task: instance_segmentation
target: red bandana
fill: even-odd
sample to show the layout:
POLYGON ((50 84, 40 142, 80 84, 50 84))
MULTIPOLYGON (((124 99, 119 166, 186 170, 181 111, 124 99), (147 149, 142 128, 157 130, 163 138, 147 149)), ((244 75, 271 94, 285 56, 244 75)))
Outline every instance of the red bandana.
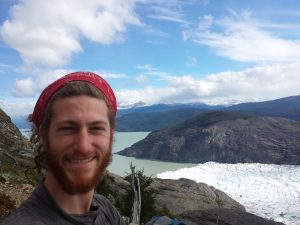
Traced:
POLYGON ((88 72, 73 72, 75 73, 68 74, 59 79, 55 81, 47 87, 44 90, 41 94, 35 106, 34 111, 32 115, 32 120, 38 130, 44 118, 46 107, 49 101, 53 94, 61 88, 67 83, 73 81, 85 81, 90 83, 100 90, 106 97, 113 110, 114 114, 116 114, 117 108, 116 98, 113 91, 110 86, 103 78, 98 75, 94 73, 88 72))

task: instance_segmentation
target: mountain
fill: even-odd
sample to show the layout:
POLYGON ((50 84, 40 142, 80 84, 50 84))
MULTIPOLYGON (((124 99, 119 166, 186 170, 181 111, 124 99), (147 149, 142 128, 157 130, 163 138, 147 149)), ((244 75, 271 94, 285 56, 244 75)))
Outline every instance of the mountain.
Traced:
POLYGON ((133 107, 125 109, 122 109, 118 110, 117 115, 117 117, 121 117, 126 114, 137 113, 153 113, 158 112, 175 111, 181 109, 188 109, 186 108, 193 109, 204 109, 215 110, 220 109, 225 107, 220 105, 213 106, 207 105, 203 103, 183 104, 178 103, 176 104, 156 104, 149 106, 139 106, 142 104, 138 104, 138 107, 133 107))
POLYGON ((296 121, 277 117, 258 117, 236 112, 213 111, 203 114, 171 127, 150 133, 146 138, 125 149, 117 154, 128 156, 165 161, 195 163, 202 163, 212 161, 223 163, 262 163, 285 164, 293 164, 300 165, 300 123, 296 121))
POLYGON ((210 110, 220 110, 232 112, 236 111, 239 112, 244 112, 248 114, 260 116, 272 116, 283 117, 295 120, 300 121, 300 96, 293 96, 269 101, 251 103, 244 103, 235 105, 228 107, 220 106, 210 106, 203 104, 162 104, 140 107, 136 107, 128 109, 119 110, 117 120, 117 131, 152 131, 168 127, 176 124, 197 115, 210 110))
MULTIPOLYGON (((298 96, 292 96, 274 100, 261 102, 249 103, 243 103, 227 107, 221 105, 211 106, 202 103, 188 104, 158 104, 150 106, 144 106, 144 102, 139 102, 126 109, 119 109, 117 113, 117 131, 152 131, 174 125, 196 115, 196 109, 198 109, 200 114, 206 110, 219 110, 232 112, 236 111, 240 112, 244 112, 248 114, 262 116, 272 116, 283 117, 295 120, 300 121, 300 95, 298 96), (163 120, 159 118, 163 116, 163 120), (183 117, 181 121, 179 117, 183 117)), ((16 117, 12 118, 13 122, 17 125, 18 128, 30 128, 30 125, 26 121, 25 116, 21 117, 16 117)))
POLYGON ((300 95, 296 96, 292 96, 278 99, 274 100, 261 102, 251 103, 244 103, 236 105, 231 106, 227 108, 222 109, 222 110, 227 111, 236 111, 250 113, 254 115, 275 116, 284 117, 286 118, 295 120, 300 121, 300 95))
POLYGON ((186 108, 182 109, 167 111, 157 112, 135 113, 126 114, 122 116, 117 118, 117 131, 125 132, 140 131, 152 131, 157 130, 168 127, 175 124, 185 121, 185 120, 209 111, 208 109, 186 108))
POLYGON ((11 119, 4 111, 0 109, 0 181, 19 182, 25 181, 29 183, 29 177, 25 177, 25 170, 30 167, 33 167, 33 147, 30 143, 28 139, 24 137, 16 126, 12 123, 11 119))

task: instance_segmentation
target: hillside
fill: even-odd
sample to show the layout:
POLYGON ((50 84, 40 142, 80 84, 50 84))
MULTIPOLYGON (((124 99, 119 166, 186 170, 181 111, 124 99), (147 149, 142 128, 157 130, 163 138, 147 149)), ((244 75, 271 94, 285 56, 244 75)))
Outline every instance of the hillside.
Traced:
POLYGON ((231 106, 227 108, 222 109, 222 110, 227 111, 238 111, 243 112, 250 113, 254 115, 267 116, 277 116, 295 120, 300 121, 300 95, 296 96, 292 96, 278 99, 269 101, 250 103, 244 103, 231 106))
POLYGON ((210 111, 207 109, 203 109, 185 108, 183 109, 173 110, 169 111, 145 113, 134 113, 126 114, 118 118, 117 119, 117 131, 123 132, 144 131, 152 131, 157 130, 168 127, 181 122, 205 112, 210 111))
POLYGON ((213 110, 217 110, 225 107, 221 105, 217 105, 213 106, 211 105, 207 105, 203 103, 193 103, 195 104, 190 103, 186 104, 179 103, 175 103, 173 104, 157 104, 146 106, 134 106, 129 108, 123 109, 118 109, 117 116, 118 117, 120 117, 126 114, 148 113, 163 112, 180 110, 189 108, 190 109, 200 109, 213 110))
POLYGON ((28 139, 22 136, 21 132, 18 129, 12 122, 9 116, 5 114, 5 112, 0 109, 0 163, 1 167, 0 174, 0 180, 3 182, 7 181, 21 183, 25 181, 28 182, 28 180, 25 176, 25 170, 29 167, 33 167, 33 160, 32 158, 33 148, 28 139))
POLYGON ((152 131, 165 128, 177 124, 204 112, 220 109, 224 111, 235 112, 242 112, 253 115, 260 116, 272 116, 283 117, 295 120, 300 121, 300 96, 293 96, 269 101, 251 103, 245 103, 234 105, 229 107, 215 106, 210 106, 203 104, 170 104, 172 105, 164 104, 160 104, 151 106, 139 107, 123 110, 118 113, 117 122, 117 130, 125 132, 138 131, 152 131))
POLYGON ((255 117, 240 113, 232 112, 212 111, 188 120, 178 125, 150 133, 145 139, 118 153, 118 154, 133 157, 178 162, 201 163, 211 161, 223 163, 263 163, 286 164, 300 164, 300 123, 296 121, 275 117, 255 117))

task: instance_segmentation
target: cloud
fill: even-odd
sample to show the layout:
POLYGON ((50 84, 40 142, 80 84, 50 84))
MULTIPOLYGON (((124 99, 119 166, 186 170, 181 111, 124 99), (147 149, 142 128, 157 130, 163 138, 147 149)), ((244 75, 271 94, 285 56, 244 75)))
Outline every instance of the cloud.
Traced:
POLYGON ((98 74, 105 79, 125 79, 129 77, 125 74, 121 73, 113 73, 102 71, 98 72, 94 72, 98 74))
MULTIPOLYGON (((26 79, 20 79, 15 82, 13 90, 13 95, 16 97, 20 97, 24 98, 29 97, 33 97, 41 92, 44 88, 57 79, 69 73, 73 72, 75 71, 62 69, 58 69, 56 70, 49 70, 41 72, 34 76, 25 78, 26 79)), ((101 76, 105 79, 126 79, 129 77, 125 74, 117 73, 111 73, 104 71, 94 71, 101 76)))
POLYGON ((4 64, 0 64, 0 74, 4 74, 4 76, 7 72, 9 70, 13 68, 12 66, 4 64))
POLYGON ((178 23, 181 24, 189 24, 189 22, 188 21, 184 19, 184 16, 181 9, 181 3, 178 1, 163 1, 161 2, 159 1, 155 3, 150 7, 150 11, 152 11, 148 14, 148 18, 178 23))
POLYGON ((28 115, 33 112, 34 104, 35 106, 35 101, 25 102, 14 102, 2 99, 0 99, 0 108, 7 114, 11 117, 17 116, 21 116, 28 115))
POLYGON ((142 25, 134 11, 135 4, 136 0, 113 0, 107 1, 99 0, 95 0, 83 2, 79 0, 55 0, 51 1, 29 0, 24 0, 11 8, 11 13, 10 18, 3 23, 0 29, 0 34, 5 42, 20 53, 21 57, 27 65, 33 65, 60 66, 65 65, 70 61, 73 54, 83 51, 80 40, 85 39, 101 44, 108 44, 122 40, 122 33, 125 33, 127 25, 142 25))
POLYGON ((16 81, 13 89, 13 95, 16 97, 32 97, 39 93, 47 86, 55 80, 61 77, 66 74, 70 73, 72 71, 66 70, 51 70, 53 71, 48 71, 39 73, 38 75, 33 78, 29 77, 25 79, 21 79, 16 81))
POLYGON ((36 85, 31 78, 27 78, 22 80, 17 80, 15 84, 14 90, 13 92, 14 96, 19 97, 25 97, 34 96, 36 89, 36 85))
POLYGON ((145 74, 141 74, 139 75, 134 79, 137 83, 142 84, 146 83, 149 79, 149 76, 143 75, 145 74))
POLYGON ((276 36, 270 31, 261 29, 264 25, 253 19, 250 11, 245 11, 239 14, 231 10, 231 16, 218 20, 217 20, 210 15, 203 16, 200 20, 197 27, 193 29, 185 29, 182 33, 183 40, 192 40, 197 43, 209 46, 214 49, 217 55, 230 58, 235 61, 261 63, 267 64, 272 63, 290 63, 300 61, 300 40, 289 40, 276 36))
MULTIPOLYGON (((299 95, 300 80, 298 76, 300 69, 300 64, 290 64, 259 66, 240 71, 230 71, 214 74, 209 74, 205 77, 200 78, 190 75, 175 76, 159 70, 148 64, 143 65, 138 67, 146 71, 133 78, 136 84, 145 82, 149 84, 158 78, 160 83, 168 83, 163 87, 148 86, 138 89, 136 85, 134 89, 115 89, 118 103, 119 106, 126 106, 140 102, 144 102, 149 105, 160 103, 190 103, 201 102, 213 105, 220 104, 224 105, 237 103, 261 101, 275 99, 287 96, 299 95)), ((25 79, 19 80, 15 83, 14 92, 15 96, 24 97, 36 96, 36 94, 41 92, 47 85, 56 79, 70 72, 66 70, 55 70, 42 73, 34 78, 30 77, 25 79)), ((5 102, 0 100, 0 108, 5 109, 11 113, 22 114, 22 106, 26 112, 31 112, 33 107, 33 103, 28 104, 22 103, 5 102)), ((123 76, 115 75, 109 75, 109 79, 112 78, 122 79, 123 76)))
POLYGON ((166 79, 169 75, 170 76, 168 73, 160 71, 156 68, 149 64, 145 64, 143 65, 138 65, 137 68, 143 70, 144 70, 144 75, 150 76, 162 79, 166 79))
POLYGON ((168 36, 169 36, 169 34, 163 31, 158 29, 159 28, 154 28, 150 25, 145 25, 143 29, 143 32, 152 36, 161 37, 159 38, 164 38, 168 36))
POLYGON ((137 68, 142 70, 146 70, 147 72, 151 72, 155 70, 158 70, 151 65, 149 64, 145 64, 143 65, 138 65, 137 68))
POLYGON ((149 86, 139 90, 129 90, 123 89, 116 92, 119 105, 124 106, 142 101, 150 105, 160 103, 188 103, 201 102, 212 105, 221 104, 232 104, 236 103, 261 101, 275 99, 287 96, 299 95, 300 78, 298 80, 298 72, 300 69, 300 64, 286 64, 284 65, 276 65, 260 66, 240 71, 229 71, 216 74, 211 74, 201 79, 197 79, 191 75, 179 76, 170 76, 166 77, 168 84, 165 88, 158 88, 149 86))

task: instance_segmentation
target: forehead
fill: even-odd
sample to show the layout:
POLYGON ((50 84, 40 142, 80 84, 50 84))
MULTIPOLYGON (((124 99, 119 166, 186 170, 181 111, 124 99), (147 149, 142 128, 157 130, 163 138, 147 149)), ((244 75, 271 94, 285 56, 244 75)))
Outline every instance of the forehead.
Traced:
POLYGON ((54 101, 52 108, 53 116, 52 120, 62 120, 66 119, 79 120, 85 119, 84 120, 104 119, 108 119, 108 108, 106 103, 104 100, 93 97, 82 95, 78 96, 74 96, 70 97, 60 98, 54 101))

